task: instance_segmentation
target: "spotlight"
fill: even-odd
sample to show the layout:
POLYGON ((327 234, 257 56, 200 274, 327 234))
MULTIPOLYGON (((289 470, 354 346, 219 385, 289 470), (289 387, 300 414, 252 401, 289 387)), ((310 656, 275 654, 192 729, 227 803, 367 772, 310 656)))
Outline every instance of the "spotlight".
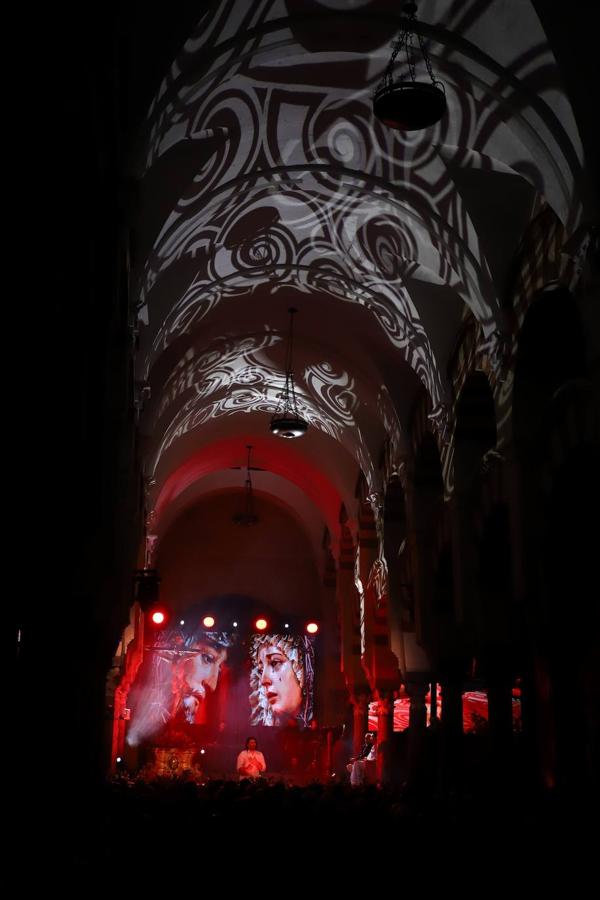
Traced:
POLYGON ((212 628, 215 624, 215 620, 213 616, 208 615, 203 618, 202 623, 204 627, 208 628, 212 628))
POLYGON ((285 623, 284 626, 285 629, 289 629, 289 623, 285 623))
POLYGON ((183 619, 181 619, 179 624, 181 625, 179 626, 183 626, 185 623, 183 619))
POLYGON ((232 624, 233 627, 236 628, 238 627, 238 622, 236 621, 235 620, 232 624))
POLYGON ((255 628, 260 631, 265 631, 268 626, 268 623, 266 619, 262 618, 258 618, 255 622, 255 628))
POLYGON ((306 625, 306 629, 307 633, 311 634, 315 634, 318 632, 319 628, 318 624, 314 622, 310 622, 306 625))
POLYGON ((200 754, 203 755, 205 754, 205 750, 203 747, 200 751, 200 754))
POLYGON ((150 618, 151 622, 154 626, 159 627, 165 624, 167 619, 166 613, 161 609, 155 609, 150 613, 150 618))

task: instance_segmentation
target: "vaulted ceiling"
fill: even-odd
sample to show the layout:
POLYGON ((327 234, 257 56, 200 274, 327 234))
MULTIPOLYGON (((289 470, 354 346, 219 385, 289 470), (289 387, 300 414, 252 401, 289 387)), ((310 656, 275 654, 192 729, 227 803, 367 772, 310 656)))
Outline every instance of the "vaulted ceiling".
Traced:
POLYGON ((137 378, 150 388, 142 419, 150 507, 155 509, 154 527, 160 534, 181 510, 206 495, 242 484, 245 445, 254 444, 255 488, 294 508, 315 540, 325 524, 335 537, 340 503, 350 508, 360 471, 372 491, 380 488, 379 462, 385 441, 399 454, 406 448, 409 413, 420 391, 428 392, 433 410, 448 402, 448 361, 464 318, 473 315, 487 340, 500 339, 506 326, 503 310, 515 256, 532 214, 546 203, 570 235, 581 221, 583 156, 577 129, 547 38, 530 2, 422 0, 417 15, 436 76, 445 86, 448 109, 440 123, 418 132, 392 132, 372 116, 372 97, 389 59, 391 41, 403 24, 401 3, 377 0, 222 0, 211 4, 168 71, 149 111, 138 158, 141 194, 135 238, 134 290, 140 330, 137 378), (289 306, 296 307, 294 367, 300 412, 310 425, 307 435, 291 443, 268 433, 283 384, 289 306))

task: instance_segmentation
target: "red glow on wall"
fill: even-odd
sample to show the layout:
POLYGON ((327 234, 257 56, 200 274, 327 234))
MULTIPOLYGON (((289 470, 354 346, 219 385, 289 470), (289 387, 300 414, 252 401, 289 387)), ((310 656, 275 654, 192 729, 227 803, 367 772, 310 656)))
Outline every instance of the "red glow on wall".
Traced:
MULTIPOLYGON (((467 691, 462 694, 463 716, 463 730, 464 734, 485 732, 488 726, 488 700, 486 691, 467 691)), ((405 731, 409 726, 410 700, 408 696, 402 696, 394 700, 394 731, 405 731)), ((521 714, 520 689, 513 689, 512 706, 513 730, 518 733, 521 729, 521 714)), ((369 730, 378 731, 378 703, 374 701, 369 704, 369 730)), ((438 688, 437 697, 437 712, 439 718, 443 716, 443 694, 438 688)), ((430 726, 430 692, 425 699, 427 725, 430 726)))
MULTIPOLYGON (((321 512, 332 534, 337 531, 341 496, 328 478, 287 442, 274 438, 266 439, 260 435, 247 438, 253 444, 253 462, 262 468, 289 481, 305 493, 321 512)), ((159 494, 155 507, 157 521, 180 495, 198 481, 214 472, 240 465, 240 437, 221 440, 207 446, 192 456, 167 478, 159 494)))

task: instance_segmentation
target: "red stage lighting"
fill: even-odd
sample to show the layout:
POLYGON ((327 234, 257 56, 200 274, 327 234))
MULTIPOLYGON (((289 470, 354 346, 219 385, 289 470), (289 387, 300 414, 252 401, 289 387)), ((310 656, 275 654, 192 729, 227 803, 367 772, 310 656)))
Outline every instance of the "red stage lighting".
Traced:
POLYGON ((203 618, 202 623, 204 627, 208 628, 212 628, 215 624, 215 619, 212 615, 208 615, 203 618))
POLYGON ((264 631, 266 630, 268 626, 268 621, 264 618, 258 618, 255 622, 255 628, 260 631, 264 631))
POLYGON ((310 622, 306 625, 306 629, 307 633, 311 634, 315 634, 318 632, 319 628, 318 624, 314 622, 310 622))
POLYGON ((166 613, 160 609, 156 609, 150 613, 150 619, 153 625, 159 627, 165 624, 167 618, 166 613))

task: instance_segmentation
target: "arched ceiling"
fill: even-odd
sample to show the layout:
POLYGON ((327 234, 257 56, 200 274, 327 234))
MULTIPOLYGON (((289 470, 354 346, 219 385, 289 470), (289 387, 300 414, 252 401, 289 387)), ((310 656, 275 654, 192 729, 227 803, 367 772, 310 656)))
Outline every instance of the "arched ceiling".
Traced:
POLYGON ((297 489, 306 493, 305 526, 315 534, 314 507, 330 530, 337 527, 335 504, 351 502, 359 471, 376 491, 380 456, 386 439, 401 453, 410 409, 419 390, 427 390, 434 408, 448 401, 447 364, 462 320, 469 310, 489 338, 503 331, 502 302, 511 265, 535 204, 548 203, 570 234, 581 219, 582 153, 576 126, 541 26, 531 4, 454 0, 423 0, 417 13, 435 72, 444 84, 449 109, 440 123, 420 132, 394 133, 372 117, 371 98, 390 56, 390 42, 401 26, 401 3, 377 0, 222 0, 211 5, 168 72, 149 112, 140 160, 140 208, 135 237, 134 287, 140 325, 137 377, 151 389, 142 420, 151 505, 166 522, 177 505, 229 485, 228 467, 243 461, 246 443, 258 443, 267 471, 262 489, 299 508, 291 497, 297 489), (284 381, 284 354, 290 304, 297 308, 294 366, 300 409, 311 429, 292 446, 269 435, 269 423, 284 381), (290 482, 287 501, 281 478, 290 482))

